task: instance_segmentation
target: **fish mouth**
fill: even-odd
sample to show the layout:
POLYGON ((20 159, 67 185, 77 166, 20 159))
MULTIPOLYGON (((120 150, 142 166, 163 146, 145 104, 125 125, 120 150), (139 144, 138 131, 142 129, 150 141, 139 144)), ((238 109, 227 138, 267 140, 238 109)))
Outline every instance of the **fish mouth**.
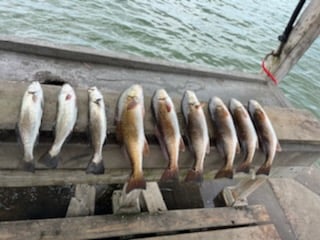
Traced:
POLYGON ((95 86, 91 87, 88 89, 88 91, 89 93, 97 90, 97 87, 95 86))

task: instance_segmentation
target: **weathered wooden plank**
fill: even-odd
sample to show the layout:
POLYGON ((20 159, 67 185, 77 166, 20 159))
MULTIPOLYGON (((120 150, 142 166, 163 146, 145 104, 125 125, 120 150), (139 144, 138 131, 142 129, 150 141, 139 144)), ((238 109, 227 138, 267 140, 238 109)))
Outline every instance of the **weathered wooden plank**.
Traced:
POLYGON ((0 237, 7 239, 69 239, 80 238, 87 239, 113 237, 141 234, 158 233, 186 230, 193 230, 214 227, 222 227, 252 224, 266 223, 270 221, 269 216, 264 207, 260 205, 256 205, 241 209, 227 208, 203 209, 198 209, 170 211, 166 211, 155 215, 145 214, 121 216, 116 215, 98 216, 80 217, 56 219, 36 220, 9 222, 0 222, 0 237))
POLYGON ((295 236, 298 236, 298 239, 315 239, 319 238, 319 229, 320 221, 319 217, 320 213, 320 196, 298 182, 293 179, 279 178, 269 179, 270 184, 285 215, 288 221, 291 225, 294 232, 295 236))
POLYGON ((77 184, 76 187, 75 192, 75 196, 71 198, 66 215, 66 217, 85 216, 90 215, 94 215, 95 207, 95 201, 96 191, 95 186, 90 185, 86 184, 77 184))
MULTIPOLYGON (((191 233, 162 236, 146 238, 142 239, 149 240, 195 240, 193 239, 202 240, 214 239, 239 240, 281 240, 273 224, 265 224, 267 225, 252 226, 237 228, 226 229, 222 230, 206 231, 191 233)), ((135 239, 140 239, 139 237, 135 239)))
POLYGON ((147 209, 149 213, 156 213, 160 211, 166 211, 167 209, 166 205, 164 201, 158 185, 156 182, 148 182, 147 185, 147 187, 145 191, 142 191, 143 198, 147 209))
MULTIPOLYGON (((293 141, 320 142, 320 122, 310 113, 304 110, 292 109, 284 108, 266 107, 266 110, 274 126, 280 141, 293 141)), ((2 113, 0 117, 0 130, 14 130, 17 120, 22 97, 25 90, 28 85, 27 83, 7 83, 3 82, 0 91, 0 109, 2 109, 2 113)), ((45 99, 44 112, 41 127, 41 131, 51 131, 55 121, 57 96, 60 88, 56 86, 43 85, 45 99)), ((79 108, 77 121, 74 133, 81 133, 85 134, 87 130, 88 101, 87 90, 82 88, 76 88, 78 108, 79 108)), ((108 133, 114 133, 115 127, 113 124, 116 103, 120 93, 111 93, 103 90, 106 106, 108 125, 108 133)), ((149 110, 151 96, 145 95, 146 114, 145 119, 145 133, 148 135, 154 135, 154 125, 150 109, 149 110)), ((185 126, 182 120, 183 119, 180 106, 181 97, 173 99, 177 112, 183 134, 185 131, 185 126)), ((204 108, 207 118, 210 136, 213 137, 213 131, 210 118, 208 113, 206 105, 204 108)))
POLYGON ((280 58, 271 56, 268 59, 268 67, 275 77, 279 80, 283 79, 291 69, 299 60, 304 54, 314 41, 319 36, 320 32, 320 5, 318 0, 313 0, 308 3, 309 4, 293 28, 292 32, 289 36, 288 40, 285 44, 280 58))

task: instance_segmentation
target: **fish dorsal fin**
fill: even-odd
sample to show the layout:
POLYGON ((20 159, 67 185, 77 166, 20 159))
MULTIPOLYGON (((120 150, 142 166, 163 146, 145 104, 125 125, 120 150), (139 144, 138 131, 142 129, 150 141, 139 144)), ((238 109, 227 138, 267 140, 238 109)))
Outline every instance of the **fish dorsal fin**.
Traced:
POLYGON ((276 150, 279 152, 283 151, 282 150, 282 149, 279 142, 277 142, 276 150))
POLYGON ((145 156, 149 155, 150 149, 149 151, 149 146, 147 141, 145 138, 144 143, 144 147, 143 152, 144 156, 145 156))
POLYGON ((180 144, 179 147, 180 151, 184 152, 185 150, 185 145, 183 140, 181 136, 180 140, 180 144))

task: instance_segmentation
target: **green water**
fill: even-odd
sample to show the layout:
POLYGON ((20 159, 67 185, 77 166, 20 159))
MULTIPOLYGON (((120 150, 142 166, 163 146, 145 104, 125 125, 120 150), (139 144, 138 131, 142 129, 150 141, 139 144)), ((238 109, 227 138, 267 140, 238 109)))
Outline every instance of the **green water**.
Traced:
MULTIPOLYGON (((98 49, 104 49, 169 60, 174 61, 200 64, 222 69, 249 72, 260 72, 261 59, 269 52, 278 46, 277 36, 281 34, 287 23, 294 8, 298 1, 272 0, 267 1, 249 0, 220 0, 206 1, 202 0, 176 1, 170 0, 162 1, 132 0, 110 1, 96 0, 92 1, 76 0, 11 0, 9 1, 0 1, 0 34, 5 34, 47 40, 54 42, 88 46, 98 49)), ((318 38, 307 52, 286 78, 281 82, 280 86, 288 98, 295 106, 308 109, 320 117, 319 105, 320 74, 319 61, 320 43, 318 38)))

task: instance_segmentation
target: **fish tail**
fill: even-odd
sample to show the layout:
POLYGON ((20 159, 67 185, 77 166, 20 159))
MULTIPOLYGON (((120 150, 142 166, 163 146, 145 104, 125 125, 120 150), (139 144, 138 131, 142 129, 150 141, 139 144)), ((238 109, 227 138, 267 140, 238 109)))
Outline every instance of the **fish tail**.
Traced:
POLYGON ((201 183, 203 180, 203 175, 202 171, 197 171, 193 169, 190 169, 187 174, 185 178, 185 182, 196 182, 201 183))
POLYGON ((136 175, 132 174, 129 179, 128 182, 126 189, 126 193, 128 194, 130 192, 135 189, 146 189, 146 182, 142 173, 136 175))
POLYGON ((20 168, 21 170, 34 173, 35 171, 35 165, 33 161, 22 161, 19 166, 19 170, 20 168))
POLYGON ((250 171, 250 163, 248 162, 243 162, 237 167, 236 172, 240 172, 249 173, 250 171))
POLYGON ((92 161, 88 164, 86 171, 86 173, 100 174, 104 174, 104 172, 105 170, 103 161, 98 162, 100 163, 96 163, 92 161))
POLYGON ((222 168, 222 170, 221 168, 215 176, 215 179, 220 178, 228 178, 232 179, 233 177, 233 169, 231 168, 222 168))
POLYGON ((271 167, 271 165, 268 165, 264 164, 257 170, 256 175, 264 174, 262 175, 269 175, 271 167))
POLYGON ((162 176, 160 180, 160 182, 177 181, 179 180, 178 168, 167 168, 162 175, 162 176))
POLYGON ((60 156, 59 155, 53 156, 48 152, 44 154, 39 160, 39 162, 40 162, 46 165, 47 167, 52 168, 57 168, 58 163, 60 159, 60 156))

